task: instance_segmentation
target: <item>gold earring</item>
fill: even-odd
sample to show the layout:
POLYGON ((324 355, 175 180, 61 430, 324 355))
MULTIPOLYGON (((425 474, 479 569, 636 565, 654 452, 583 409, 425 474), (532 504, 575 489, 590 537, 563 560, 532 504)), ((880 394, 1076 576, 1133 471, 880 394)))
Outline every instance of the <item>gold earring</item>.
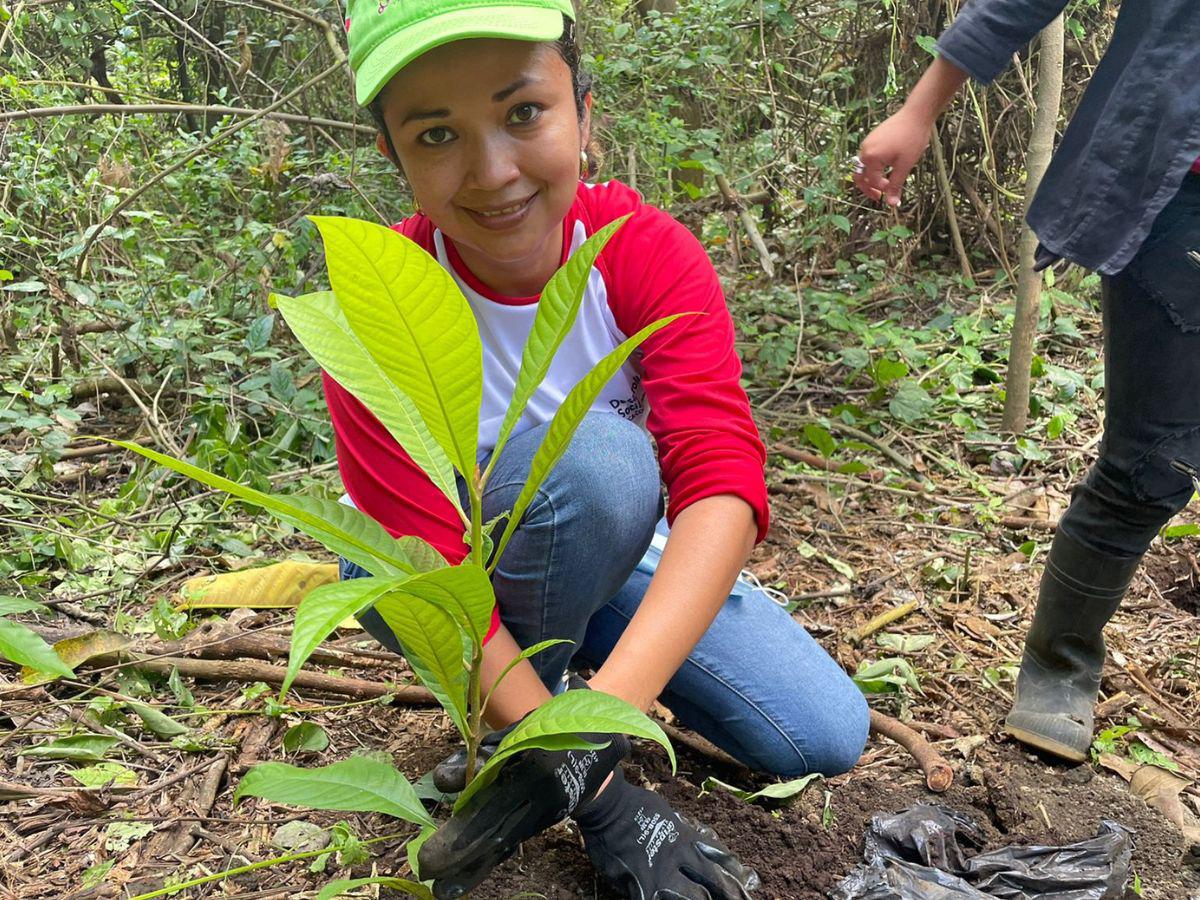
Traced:
POLYGON ((587 174, 590 167, 590 162, 586 150, 580 150, 580 160, 583 173, 587 174))
POLYGON ((414 215, 421 213, 421 207, 418 199, 414 195, 413 200, 413 209, 414 215))

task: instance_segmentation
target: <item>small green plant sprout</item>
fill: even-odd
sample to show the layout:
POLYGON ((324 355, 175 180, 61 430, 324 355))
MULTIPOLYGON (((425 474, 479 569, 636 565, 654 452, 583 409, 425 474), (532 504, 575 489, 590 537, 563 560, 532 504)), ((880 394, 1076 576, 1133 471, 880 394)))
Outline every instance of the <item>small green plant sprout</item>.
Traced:
POLYGON ((1117 725, 1101 730, 1095 737, 1091 746, 1091 756, 1093 761, 1098 761, 1103 754, 1123 756, 1140 765, 1150 765, 1175 773, 1179 773, 1179 765, 1167 755, 1152 748, 1138 736, 1142 724, 1134 717, 1130 717, 1125 725, 1117 725))
MULTIPOLYGON (((560 458, 598 393, 642 342, 680 316, 659 319, 620 344, 574 387, 562 403, 532 461, 530 472, 498 539, 491 537, 497 522, 483 523, 481 498, 495 462, 574 321, 596 256, 625 220, 617 220, 588 239, 549 281, 541 296, 510 403, 488 467, 477 466, 477 434, 482 391, 482 344, 470 305, 448 273, 420 247, 386 227, 348 218, 312 217, 323 239, 331 290, 295 297, 271 297, 298 340, 333 379, 359 399, 425 472, 461 517, 469 553, 461 564, 452 566, 431 545, 416 536, 393 537, 377 522, 352 507, 331 500, 263 493, 148 448, 115 442, 158 463, 268 511, 376 576, 324 585, 306 595, 297 610, 283 695, 311 653, 343 620, 373 605, 400 641, 409 664, 446 710, 467 747, 467 773, 473 773, 488 698, 512 665, 489 686, 480 684, 481 653, 496 602, 490 576, 542 481, 560 458), (461 506, 456 479, 464 483, 469 503, 461 506)), ((600 692, 570 691, 554 697, 515 727, 458 797, 459 807, 493 778, 508 756, 529 749, 589 748, 579 732, 613 732, 652 739, 666 748, 674 766, 674 753, 662 729, 633 705, 600 692)), ((283 764, 267 764, 276 768, 248 773, 237 793, 266 796, 276 779, 294 777, 283 764)), ((428 826, 429 821, 418 805, 393 813, 428 826)), ((515 663, 562 641, 547 641, 525 649, 515 663)), ((288 792, 292 802, 313 803, 312 790, 288 792)), ((335 803, 340 789, 331 784, 321 801, 335 803)))

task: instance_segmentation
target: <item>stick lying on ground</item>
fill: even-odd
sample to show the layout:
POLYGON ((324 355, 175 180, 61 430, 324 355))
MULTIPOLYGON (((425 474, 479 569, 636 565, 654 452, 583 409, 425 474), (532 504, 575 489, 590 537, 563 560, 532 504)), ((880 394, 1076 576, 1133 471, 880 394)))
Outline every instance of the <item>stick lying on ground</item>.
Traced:
POLYGON ((871 728, 872 732, 889 738, 904 747, 919 764, 926 777, 926 784, 931 791, 939 793, 947 791, 953 782, 953 771, 944 758, 920 735, 900 722, 872 709, 870 713, 871 728))

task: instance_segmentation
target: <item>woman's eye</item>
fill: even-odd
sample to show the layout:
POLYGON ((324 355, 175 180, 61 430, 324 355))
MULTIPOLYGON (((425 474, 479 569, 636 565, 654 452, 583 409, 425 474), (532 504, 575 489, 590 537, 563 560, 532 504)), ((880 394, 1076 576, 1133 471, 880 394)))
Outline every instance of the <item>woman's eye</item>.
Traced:
POLYGON ((510 123, 515 124, 527 124, 537 119, 541 113, 541 108, 532 103, 526 103, 515 107, 510 114, 509 119, 510 123))
POLYGON ((427 145, 434 146, 442 145, 447 143, 454 138, 454 133, 449 129, 443 126, 439 126, 424 131, 419 137, 420 142, 427 145))

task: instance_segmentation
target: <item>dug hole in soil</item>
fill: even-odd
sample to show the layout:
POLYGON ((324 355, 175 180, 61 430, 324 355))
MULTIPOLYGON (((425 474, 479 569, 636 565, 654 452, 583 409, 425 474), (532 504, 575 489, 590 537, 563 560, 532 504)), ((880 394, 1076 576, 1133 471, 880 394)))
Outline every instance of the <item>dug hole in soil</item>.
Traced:
MULTIPOLYGON (((956 783, 943 795, 929 792, 915 763, 904 769, 890 763, 861 765, 848 774, 812 784, 792 805, 770 807, 743 801, 720 789, 702 794, 701 785, 708 776, 749 788, 745 772, 732 770, 677 745, 679 769, 674 777, 662 752, 640 746, 625 767, 628 780, 661 792, 678 811, 712 827, 728 846, 759 873, 762 884, 755 899, 819 900, 861 861, 862 836, 872 815, 898 811, 918 802, 943 804, 973 818, 988 836, 984 851, 1014 844, 1064 844, 1094 836, 1102 819, 1114 820, 1134 832, 1133 869, 1141 880, 1142 897, 1152 900, 1192 900, 1200 897, 1200 874, 1182 867, 1183 839, 1171 823, 1132 795, 1122 780, 1084 765, 1071 767, 1048 762, 1021 750, 1015 743, 988 743, 978 748, 968 760, 955 759, 956 783)), ((549 900, 617 900, 621 896, 601 883, 591 868, 576 828, 565 823, 530 841, 469 896, 483 900, 509 900, 516 895, 545 897, 549 900)), ((447 742, 397 753, 397 764, 410 775, 425 771, 454 748, 447 742)))

